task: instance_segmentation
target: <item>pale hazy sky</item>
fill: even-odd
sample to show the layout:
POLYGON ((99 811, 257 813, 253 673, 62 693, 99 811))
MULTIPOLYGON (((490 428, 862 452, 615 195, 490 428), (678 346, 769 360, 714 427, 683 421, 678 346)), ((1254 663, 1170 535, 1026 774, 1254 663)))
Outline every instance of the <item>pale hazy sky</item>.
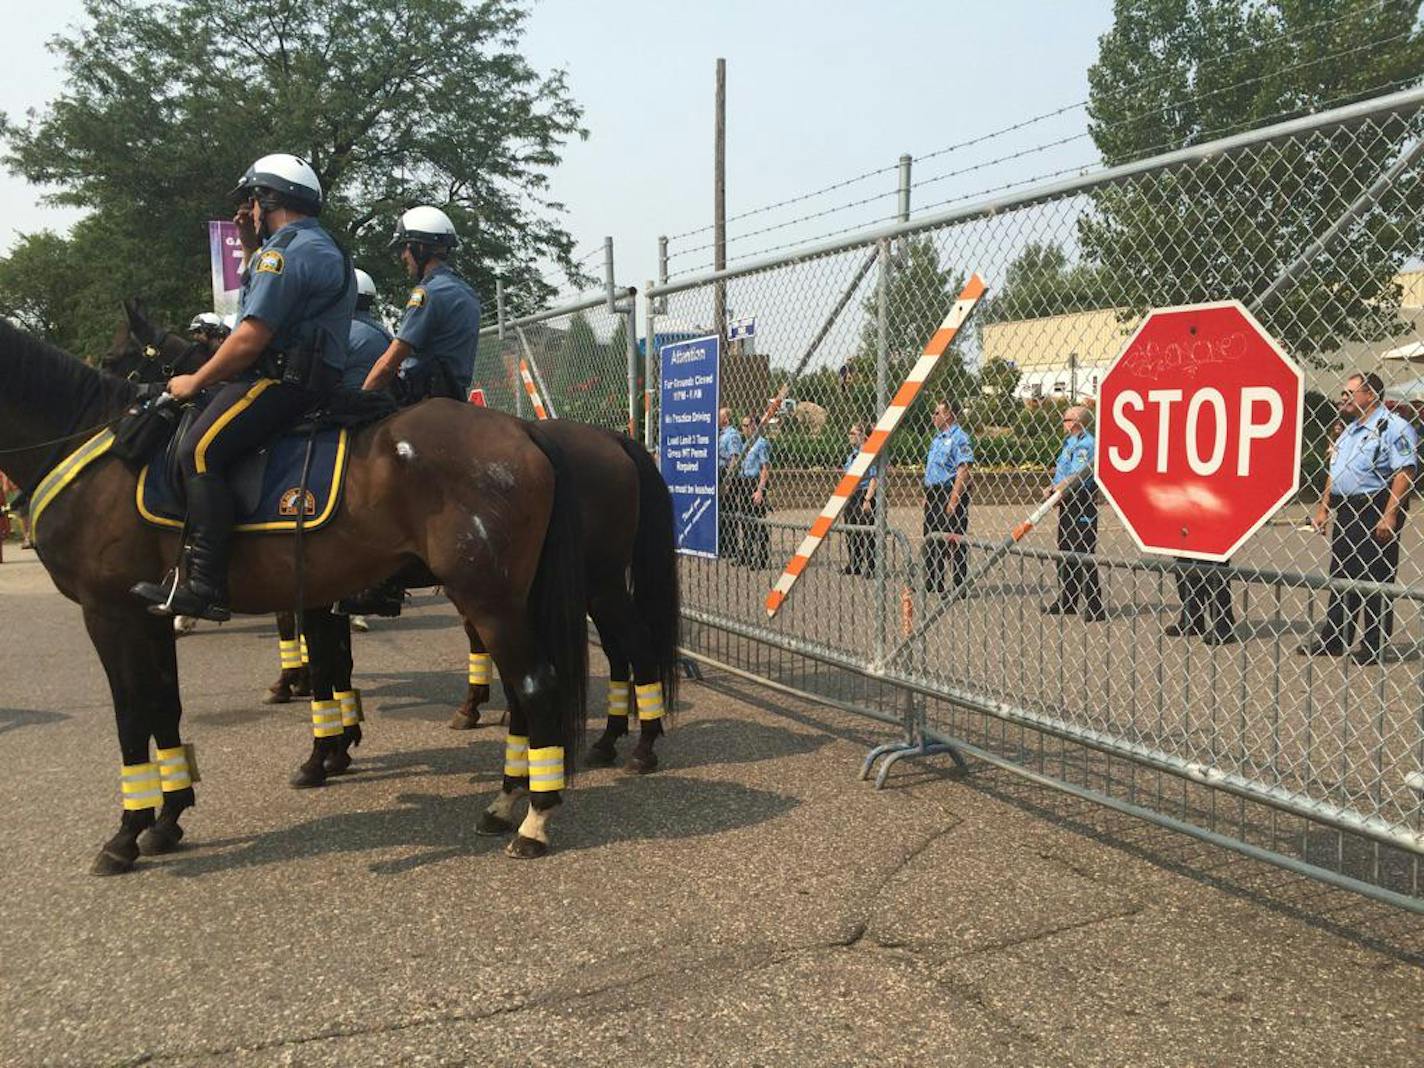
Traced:
MULTIPOLYGON (((728 211, 733 214, 894 163, 905 151, 917 157, 1082 100, 1098 38, 1111 24, 1111 0, 1001 0, 992 4, 915 0, 830 4, 808 0, 721 0, 717 3, 543 0, 534 5, 524 49, 537 70, 565 66, 592 137, 570 145, 553 179, 554 193, 570 207, 565 222, 582 254, 614 235, 619 282, 637 285, 656 274, 656 238, 710 223, 714 64, 719 55, 728 60, 728 211)), ((916 163, 916 180, 975 167, 914 192, 917 206, 1093 160, 1085 137, 997 164, 995 159, 1084 133, 1086 119, 1080 107, 1008 136, 916 163)), ((28 7, 25 21, 8 24, 7 70, 0 87, 0 109, 13 115, 51 100, 62 88, 61 70, 43 42, 81 17, 80 0, 52 0, 28 7)), ((891 198, 739 241, 737 234, 894 189, 894 175, 881 175, 782 211, 731 225, 733 255, 818 235, 894 212, 891 198)), ((70 224, 75 214, 40 206, 41 191, 5 174, 0 177, 0 249, 9 249, 18 233, 70 224)), ((711 257, 703 251, 675 260, 675 268, 691 269, 711 257)), ((680 242, 683 249, 704 243, 704 237, 680 242)))

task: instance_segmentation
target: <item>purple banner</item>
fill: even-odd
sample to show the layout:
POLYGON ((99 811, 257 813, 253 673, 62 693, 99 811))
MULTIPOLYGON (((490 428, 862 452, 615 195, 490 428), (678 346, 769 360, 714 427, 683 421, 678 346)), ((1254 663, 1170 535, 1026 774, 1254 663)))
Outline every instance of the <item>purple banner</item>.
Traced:
POLYGON ((225 220, 213 220, 208 223, 214 309, 220 316, 237 312, 243 251, 236 226, 233 222, 225 220))

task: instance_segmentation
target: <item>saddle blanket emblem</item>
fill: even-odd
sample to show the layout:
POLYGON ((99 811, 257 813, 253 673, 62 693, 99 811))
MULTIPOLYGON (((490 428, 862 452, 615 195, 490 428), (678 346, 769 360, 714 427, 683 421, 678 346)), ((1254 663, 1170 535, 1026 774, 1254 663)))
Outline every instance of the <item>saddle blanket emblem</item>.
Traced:
MULTIPOLYGON (((236 463, 227 475, 237 500, 235 531, 266 534, 295 531, 301 492, 302 465, 306 456, 307 434, 280 437, 266 449, 236 463)), ((340 503, 348 457, 348 430, 334 427, 317 431, 306 481, 303 530, 317 530, 331 521, 340 503)), ((138 511, 145 521, 156 526, 181 529, 185 510, 174 489, 171 475, 165 464, 155 463, 141 469, 136 494, 138 511)))

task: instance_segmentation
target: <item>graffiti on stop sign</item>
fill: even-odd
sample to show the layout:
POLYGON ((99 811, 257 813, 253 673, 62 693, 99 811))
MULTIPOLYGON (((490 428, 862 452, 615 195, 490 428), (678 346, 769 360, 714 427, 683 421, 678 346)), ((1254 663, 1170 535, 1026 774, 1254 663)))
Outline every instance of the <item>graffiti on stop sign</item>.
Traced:
POLYGON ((1145 552, 1224 561, 1298 489, 1304 381, 1299 367, 1237 301, 1156 310, 1148 315, 1105 374, 1100 390, 1100 431, 1096 465, 1098 482, 1130 533, 1145 552))

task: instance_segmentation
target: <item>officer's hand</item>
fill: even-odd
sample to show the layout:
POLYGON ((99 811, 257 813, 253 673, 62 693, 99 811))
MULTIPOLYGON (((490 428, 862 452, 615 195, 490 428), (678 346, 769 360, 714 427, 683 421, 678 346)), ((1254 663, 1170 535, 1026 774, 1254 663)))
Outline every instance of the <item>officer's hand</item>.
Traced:
POLYGON ((1373 534, 1376 541, 1382 544, 1387 544, 1395 537, 1397 522, 1396 516, 1386 515, 1381 517, 1374 530, 1373 534))
POLYGON ((754 491, 752 498, 754 504, 760 505, 763 497, 763 492, 759 489, 754 491))
POLYGON ((242 247, 249 254, 257 250, 261 246, 250 202, 238 209, 233 217, 233 221, 237 228, 242 247))
POLYGON ((1328 510, 1322 506, 1312 515, 1311 520, 1312 525, 1316 532, 1321 534, 1325 533, 1326 528, 1328 521, 1328 510))
POLYGON ((863 499, 861 503, 861 512, 868 514, 873 510, 873 502, 868 499, 863 499))
POLYGON ((177 401, 181 403, 191 400, 200 392, 202 388, 195 375, 180 375, 170 379, 167 385, 167 391, 177 401))
POLYGON ((1042 491, 1042 496, 1045 500, 1051 497, 1054 492, 1054 488, 1051 484, 1042 491))

